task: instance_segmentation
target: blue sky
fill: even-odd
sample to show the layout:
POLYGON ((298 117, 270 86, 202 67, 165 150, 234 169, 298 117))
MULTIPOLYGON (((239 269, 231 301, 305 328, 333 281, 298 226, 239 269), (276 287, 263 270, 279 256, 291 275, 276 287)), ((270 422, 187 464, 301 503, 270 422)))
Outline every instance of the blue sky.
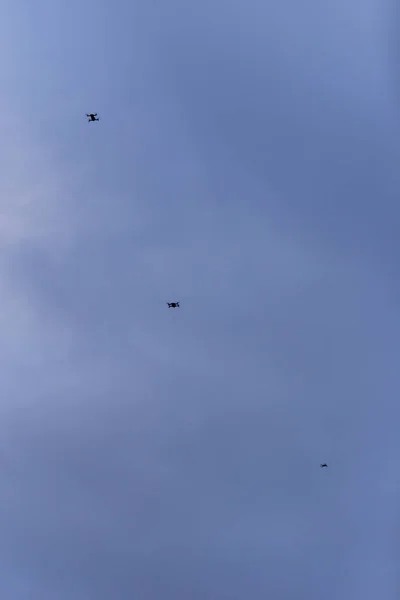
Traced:
POLYGON ((63 2, 5 0, 0 7, 1 111, 0 311, 2 376, 0 380, 0 595, 8 600, 198 599, 363 600, 394 597, 399 560, 398 392, 400 213, 398 35, 393 4, 375 0, 243 2, 212 1, 63 2), (88 125, 84 113, 98 111, 101 122, 88 125), (180 310, 167 310, 166 301, 180 300, 180 310))

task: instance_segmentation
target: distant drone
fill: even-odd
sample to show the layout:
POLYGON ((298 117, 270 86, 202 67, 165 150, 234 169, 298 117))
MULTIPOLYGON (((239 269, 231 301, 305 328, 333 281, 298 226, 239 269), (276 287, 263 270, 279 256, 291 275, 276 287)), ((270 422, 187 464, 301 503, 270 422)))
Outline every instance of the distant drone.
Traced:
POLYGON ((88 122, 95 121, 99 121, 99 118, 95 118, 97 117, 97 113, 90 113, 85 115, 88 117, 88 122))
POLYGON ((168 307, 171 308, 175 308, 180 307, 180 303, 178 302, 173 302, 171 303, 167 302, 168 307))
POLYGON ((322 468, 326 468, 329 466, 325 463, 321 464, 320 463, 320 467, 322 468))

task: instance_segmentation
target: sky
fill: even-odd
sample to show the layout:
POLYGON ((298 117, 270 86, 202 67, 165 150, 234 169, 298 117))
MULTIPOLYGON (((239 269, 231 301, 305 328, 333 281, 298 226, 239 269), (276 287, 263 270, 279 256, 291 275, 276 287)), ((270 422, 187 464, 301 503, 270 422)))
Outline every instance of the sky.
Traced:
POLYGON ((3 0, 0 4, 0 251, 0 596, 8 600, 203 600, 371 600, 396 598, 400 559, 399 402, 399 198, 400 34, 395 4, 386 0, 289 0, 117 1, 3 0), (98 112, 101 121, 87 124, 85 112, 98 112), (169 310, 165 302, 181 301, 179 310, 169 310))

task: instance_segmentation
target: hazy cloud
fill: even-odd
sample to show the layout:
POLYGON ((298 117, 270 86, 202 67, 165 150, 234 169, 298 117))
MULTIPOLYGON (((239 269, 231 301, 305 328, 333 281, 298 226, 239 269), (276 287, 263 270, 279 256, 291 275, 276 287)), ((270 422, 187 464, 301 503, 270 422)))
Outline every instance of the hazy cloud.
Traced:
POLYGON ((43 0, 35 4, 7 2, 0 11, 1 66, 4 78, 0 123, 2 132, 0 198, 1 390, 0 594, 9 600, 130 598, 313 599, 394 598, 399 556, 398 539, 399 478, 396 473, 399 317, 398 256, 399 131, 394 53, 397 43, 389 6, 373 0, 342 2, 329 6, 314 1, 269 3, 181 2, 54 3, 43 0), (97 110, 101 122, 88 125, 84 113, 97 110), (165 302, 179 300, 181 309, 168 311, 165 302))

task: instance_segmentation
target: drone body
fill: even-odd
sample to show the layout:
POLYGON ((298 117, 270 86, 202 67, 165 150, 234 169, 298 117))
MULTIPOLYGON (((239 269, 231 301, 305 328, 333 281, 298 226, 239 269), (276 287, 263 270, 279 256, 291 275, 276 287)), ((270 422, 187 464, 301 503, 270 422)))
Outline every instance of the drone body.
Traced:
POLYGON ((170 302, 172 303, 167 302, 168 307, 171 308, 178 308, 180 307, 180 303, 178 302, 170 302))

